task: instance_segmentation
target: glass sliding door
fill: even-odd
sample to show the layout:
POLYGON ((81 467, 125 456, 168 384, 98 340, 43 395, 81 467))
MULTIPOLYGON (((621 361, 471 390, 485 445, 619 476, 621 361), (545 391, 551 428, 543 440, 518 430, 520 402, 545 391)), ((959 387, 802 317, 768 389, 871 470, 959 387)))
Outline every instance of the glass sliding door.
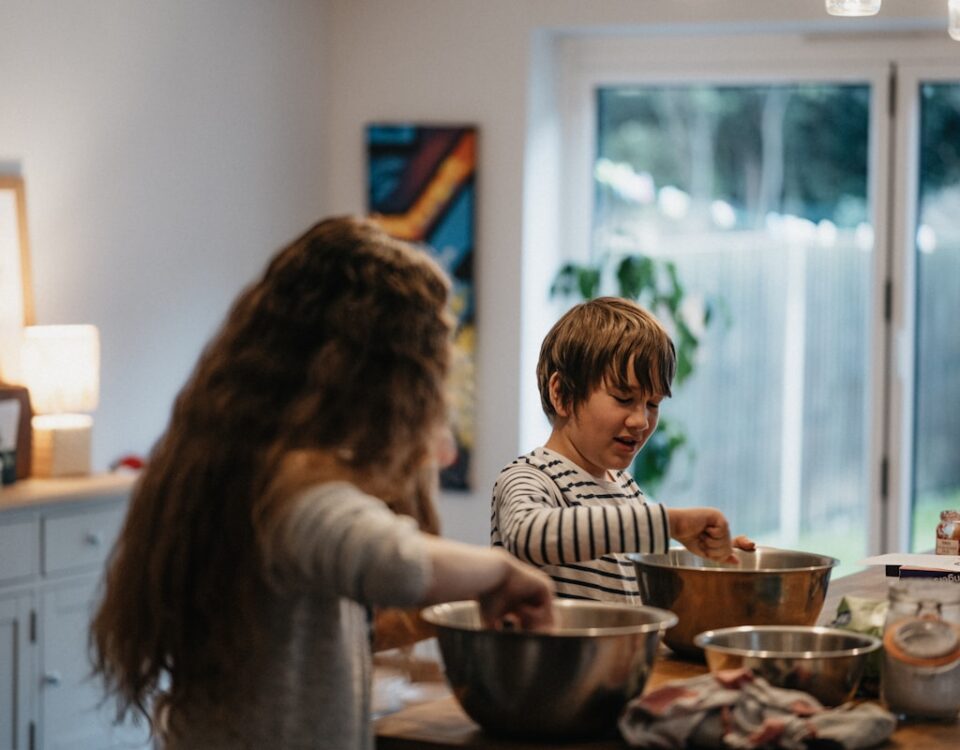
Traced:
MULTIPOLYGON (((592 258, 642 256, 673 266, 681 289, 683 323, 698 341, 689 376, 660 411, 681 442, 664 476, 651 477, 656 497, 672 505, 709 504, 723 509, 736 531, 765 543, 837 555, 849 570, 869 551, 872 433, 879 429, 871 410, 876 334, 876 234, 870 183, 874 84, 824 81, 738 85, 622 83, 595 88, 596 135, 593 168, 592 258)), ((960 273, 954 272, 949 283, 960 284, 960 273)), ((930 268, 931 275, 944 277, 946 271, 930 268)))
POLYGON ((914 298, 915 336, 913 419, 911 547, 914 552, 930 551, 935 545, 935 529, 941 509, 960 509, 960 77, 955 72, 952 79, 907 75, 905 94, 917 118, 915 144, 906 157, 914 160, 916 213, 911 232, 915 282, 914 298))

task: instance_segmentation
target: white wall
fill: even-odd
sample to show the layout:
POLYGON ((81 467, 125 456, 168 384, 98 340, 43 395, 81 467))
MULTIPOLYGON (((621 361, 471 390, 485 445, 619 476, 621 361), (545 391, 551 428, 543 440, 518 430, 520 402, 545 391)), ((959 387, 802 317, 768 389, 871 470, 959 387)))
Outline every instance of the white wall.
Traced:
MULTIPOLYGON (((334 211, 359 211, 364 207, 363 124, 373 121, 472 122, 480 126, 476 273, 478 298, 478 418, 473 493, 445 495, 440 507, 447 535, 484 544, 489 537, 489 491, 501 466, 545 437, 545 421, 538 415, 532 356, 553 314, 543 288, 556 266, 555 252, 558 180, 556 104, 551 86, 556 67, 553 42, 561 35, 634 31, 648 33, 772 30, 804 24, 821 28, 830 23, 821 0, 449 0, 331 0, 330 83, 327 112, 326 203, 334 211)), ((880 24, 907 18, 939 18, 946 28, 946 0, 886 0, 880 24)), ((865 19, 844 19, 835 23, 865 23, 865 19)))
POLYGON ((260 270, 269 254, 322 215, 322 37, 326 26, 323 0, 83 0, 4 0, 0 5, 0 167, 18 167, 26 182, 37 323, 96 323, 102 338, 101 404, 95 415, 93 462, 99 471, 124 452, 146 453, 165 425, 173 398, 233 297, 260 270))

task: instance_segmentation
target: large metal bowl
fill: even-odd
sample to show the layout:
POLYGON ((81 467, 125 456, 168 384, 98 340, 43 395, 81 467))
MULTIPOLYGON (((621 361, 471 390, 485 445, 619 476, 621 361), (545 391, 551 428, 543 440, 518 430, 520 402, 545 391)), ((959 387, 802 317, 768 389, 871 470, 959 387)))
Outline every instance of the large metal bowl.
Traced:
POLYGON ((654 663, 661 632, 678 621, 674 614, 661 609, 575 600, 555 600, 555 625, 547 631, 496 630, 483 627, 476 602, 466 601, 435 605, 422 611, 423 620, 435 626, 448 684, 465 712, 489 733, 516 737, 566 739, 603 736, 616 733, 616 720, 627 701, 641 693, 654 663))
POLYGON ((644 604, 673 611, 679 618, 678 625, 665 634, 664 641, 672 649, 682 655, 702 658, 702 652, 694 643, 694 637, 703 631, 745 625, 813 625, 819 616, 827 590, 832 568, 839 563, 835 558, 811 553, 760 547, 752 552, 736 550, 737 563, 720 563, 709 561, 683 549, 672 549, 666 554, 647 554, 631 555, 636 570, 641 597, 644 604))
POLYGON ((775 686, 803 691, 812 695, 825 705, 834 707, 853 699, 863 675, 868 655, 881 647, 882 642, 874 636, 825 627, 783 626, 746 626, 704 632, 695 637, 695 644, 704 650, 710 672, 746 667, 775 686))

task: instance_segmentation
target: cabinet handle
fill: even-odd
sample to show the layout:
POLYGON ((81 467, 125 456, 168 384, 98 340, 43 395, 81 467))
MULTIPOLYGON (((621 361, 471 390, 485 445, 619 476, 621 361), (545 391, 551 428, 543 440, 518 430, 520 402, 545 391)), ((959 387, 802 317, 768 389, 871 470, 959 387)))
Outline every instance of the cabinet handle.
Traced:
POLYGON ((59 686, 62 681, 62 675, 57 671, 50 671, 45 673, 44 674, 42 680, 44 685, 51 686, 59 686))
POLYGON ((101 547, 103 539, 101 534, 97 532, 93 532, 87 531, 84 536, 84 541, 88 546, 97 547, 101 547))

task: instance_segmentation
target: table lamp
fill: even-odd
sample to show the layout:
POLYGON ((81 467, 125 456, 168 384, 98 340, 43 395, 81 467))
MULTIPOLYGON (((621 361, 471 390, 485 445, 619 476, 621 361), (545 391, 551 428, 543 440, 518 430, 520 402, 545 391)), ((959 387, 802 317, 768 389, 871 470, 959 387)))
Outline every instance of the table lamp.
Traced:
POLYGON ((840 16, 868 16, 877 14, 881 6, 881 0, 826 0, 826 9, 829 14, 840 16))
POLYGON ((91 469, 91 435, 93 420, 88 413, 96 409, 98 403, 100 351, 98 329, 91 325, 57 325, 53 326, 29 326, 25 328, 21 353, 21 374, 28 389, 35 416, 31 422, 33 437, 32 445, 33 475, 41 477, 57 477, 89 474, 91 469))

